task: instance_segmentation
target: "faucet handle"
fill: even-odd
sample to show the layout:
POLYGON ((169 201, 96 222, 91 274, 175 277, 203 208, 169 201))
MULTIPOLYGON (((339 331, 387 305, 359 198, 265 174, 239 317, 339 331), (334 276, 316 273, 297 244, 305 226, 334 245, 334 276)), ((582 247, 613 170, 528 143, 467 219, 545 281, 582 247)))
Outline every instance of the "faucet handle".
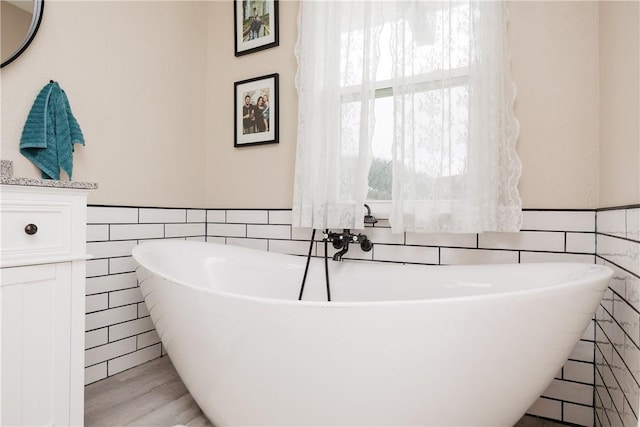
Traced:
POLYGON ((367 252, 371 251, 373 246, 373 243, 366 237, 368 236, 360 235, 360 246, 362 250, 362 251, 367 252))

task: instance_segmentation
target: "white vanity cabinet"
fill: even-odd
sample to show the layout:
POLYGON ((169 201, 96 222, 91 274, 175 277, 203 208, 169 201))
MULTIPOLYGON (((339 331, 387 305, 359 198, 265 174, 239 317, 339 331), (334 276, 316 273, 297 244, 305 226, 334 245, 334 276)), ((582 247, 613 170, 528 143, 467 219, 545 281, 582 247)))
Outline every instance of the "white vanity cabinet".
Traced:
POLYGON ((0 323, 1 330, 0 365, 0 426, 37 425, 82 425, 84 412, 84 326, 86 251, 86 190, 3 184, 0 188, 0 323))

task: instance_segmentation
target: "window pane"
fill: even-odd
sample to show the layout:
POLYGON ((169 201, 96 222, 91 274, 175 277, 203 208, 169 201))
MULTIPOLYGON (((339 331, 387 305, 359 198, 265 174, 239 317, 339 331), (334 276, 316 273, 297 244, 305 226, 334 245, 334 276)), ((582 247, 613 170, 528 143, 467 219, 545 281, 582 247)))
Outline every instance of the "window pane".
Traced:
POLYGON ((369 60, 377 61, 375 76, 376 81, 385 81, 401 75, 405 77, 414 76, 426 76, 440 70, 449 70, 469 67, 469 43, 470 11, 468 2, 455 4, 450 9, 448 1, 443 7, 440 2, 422 2, 418 7, 408 2, 381 2, 377 5, 385 9, 385 22, 370 25, 366 30, 359 28, 354 24, 347 27, 347 31, 341 35, 341 87, 347 87, 361 85, 363 75, 368 75, 368 70, 363 70, 366 64, 365 57, 369 60))
POLYGON ((443 10, 439 2, 426 2, 415 8, 409 7, 403 11, 405 19, 386 22, 380 34, 380 57, 376 76, 378 81, 391 79, 399 75, 408 76, 416 76, 425 75, 441 70, 447 70, 467 67, 469 62, 469 3, 463 3, 453 6, 450 10, 448 2, 443 10), (403 58, 403 64, 396 61, 403 58), (399 69, 394 72, 394 66, 399 69), (450 36, 455 33, 455 37, 450 36))
POLYGON ((412 165, 414 172, 435 178, 463 174, 465 169, 467 154, 468 90, 466 86, 461 86, 448 89, 419 92, 406 95, 404 100, 405 104, 404 117, 399 117, 409 126, 404 135, 405 141, 412 141, 415 152, 415 161, 412 165))
MULTIPOLYGON (((405 116, 398 114, 398 119, 404 120, 409 126, 402 135, 396 137, 411 138, 413 148, 416 152, 416 162, 410 164, 418 182, 423 181, 429 185, 434 185, 433 179, 464 175, 466 169, 467 155, 468 87, 464 85, 442 90, 421 91, 405 95, 405 116)), ((375 127, 372 143, 372 162, 369 174, 369 187, 368 200, 391 200, 392 168, 391 163, 393 138, 393 97, 387 96, 375 99, 375 127)))
POLYGON ((375 102, 375 128, 372 140, 372 160, 368 178, 369 186, 369 190, 367 198, 373 200, 391 200, 392 166, 391 167, 393 132, 393 98, 388 96, 381 98, 377 98, 375 102))

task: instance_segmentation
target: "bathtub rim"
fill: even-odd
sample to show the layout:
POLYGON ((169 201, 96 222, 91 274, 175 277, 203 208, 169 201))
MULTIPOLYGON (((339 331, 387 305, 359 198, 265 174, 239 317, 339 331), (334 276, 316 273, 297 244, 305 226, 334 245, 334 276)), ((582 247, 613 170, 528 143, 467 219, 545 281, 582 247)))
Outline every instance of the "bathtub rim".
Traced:
MULTIPOLYGON (((537 266, 552 265, 556 266, 567 265, 576 265, 585 266, 598 271, 595 275, 537 288, 521 290, 505 291, 481 295, 456 296, 431 298, 425 298, 409 300, 369 301, 311 301, 292 299, 282 299, 267 297, 260 297, 229 292, 197 286, 167 274, 161 273, 154 268, 144 265, 140 262, 136 253, 142 250, 137 248, 144 246, 179 245, 197 245, 232 246, 226 244, 211 242, 159 239, 139 243, 132 249, 132 256, 137 265, 135 271, 142 267, 155 275, 173 283, 201 292, 211 293, 226 298, 272 305, 281 305, 302 306, 322 308, 351 308, 382 307, 400 305, 413 305, 435 303, 450 303, 473 300, 478 300, 513 297, 515 295, 527 295, 541 293, 550 289, 559 290, 583 285, 587 282, 596 281, 607 278, 606 286, 603 286, 601 292, 604 293, 614 273, 613 269, 605 265, 573 262, 557 262, 531 263, 537 266)), ((480 266, 485 267, 490 265, 484 264, 438 265, 425 265, 425 267, 455 268, 480 266)), ((238 246, 232 247, 256 253, 269 253, 271 252, 257 249, 238 246)), ((489 266, 509 266, 523 265, 522 263, 494 263, 489 266)), ((341 262, 358 263, 367 263, 376 261, 356 260, 349 259, 341 262)), ((296 255, 277 253, 279 255, 299 257, 296 255)))

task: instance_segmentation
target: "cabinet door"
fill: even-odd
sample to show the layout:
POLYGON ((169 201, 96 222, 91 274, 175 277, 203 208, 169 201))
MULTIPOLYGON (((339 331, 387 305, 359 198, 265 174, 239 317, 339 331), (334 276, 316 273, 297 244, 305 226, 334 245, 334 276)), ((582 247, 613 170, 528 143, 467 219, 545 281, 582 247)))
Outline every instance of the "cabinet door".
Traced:
POLYGON ((71 263, 59 263, 0 269, 0 289, 2 339, 0 425, 69 425, 69 379, 71 304, 71 263))

